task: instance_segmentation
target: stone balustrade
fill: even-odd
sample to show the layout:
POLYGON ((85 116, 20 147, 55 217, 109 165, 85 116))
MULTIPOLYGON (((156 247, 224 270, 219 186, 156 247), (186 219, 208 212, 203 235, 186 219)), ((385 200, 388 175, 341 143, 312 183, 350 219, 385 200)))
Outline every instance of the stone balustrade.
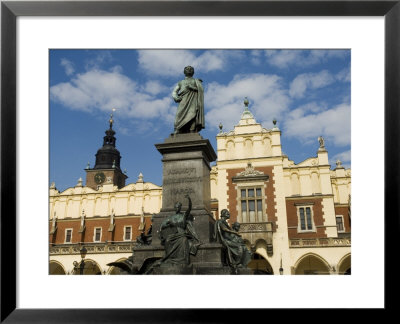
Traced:
POLYGON ((289 242, 289 247, 292 248, 299 248, 322 247, 350 247, 351 245, 351 238, 311 238, 307 239, 290 239, 289 242))
MULTIPOLYGON (((84 245, 87 250, 87 254, 92 254, 113 253, 131 253, 133 248, 136 243, 134 242, 114 242, 112 243, 89 243, 84 245)), ((81 244, 63 244, 61 245, 56 245, 50 246, 50 250, 49 248, 50 255, 80 255, 80 250, 81 244)))

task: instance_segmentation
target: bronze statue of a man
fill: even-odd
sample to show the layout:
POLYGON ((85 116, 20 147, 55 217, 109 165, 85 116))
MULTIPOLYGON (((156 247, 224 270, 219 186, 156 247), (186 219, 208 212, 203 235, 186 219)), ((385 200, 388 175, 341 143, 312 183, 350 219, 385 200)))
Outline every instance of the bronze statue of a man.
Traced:
POLYGON ((174 134, 185 133, 193 133, 198 132, 205 127, 204 114, 204 92, 201 79, 197 79, 193 78, 194 72, 194 68, 190 66, 186 66, 184 69, 185 79, 178 82, 172 93, 172 96, 175 102, 179 103, 176 114, 174 126, 174 134))

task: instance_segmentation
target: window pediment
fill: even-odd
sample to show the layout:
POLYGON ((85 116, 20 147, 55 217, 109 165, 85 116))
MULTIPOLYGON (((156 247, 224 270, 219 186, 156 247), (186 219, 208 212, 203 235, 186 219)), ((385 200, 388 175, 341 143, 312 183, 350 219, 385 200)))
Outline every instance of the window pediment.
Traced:
POLYGON ((237 182, 253 180, 261 180, 265 181, 269 179, 269 176, 264 174, 263 172, 254 169, 250 161, 244 171, 237 173, 237 175, 232 178, 232 182, 237 182))

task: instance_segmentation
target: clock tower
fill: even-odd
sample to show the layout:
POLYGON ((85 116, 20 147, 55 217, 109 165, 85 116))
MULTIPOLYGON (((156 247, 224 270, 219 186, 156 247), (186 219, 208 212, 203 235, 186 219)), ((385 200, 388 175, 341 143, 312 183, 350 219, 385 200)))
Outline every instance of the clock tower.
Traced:
POLYGON ((85 170, 86 172, 86 186, 91 188, 97 190, 102 186, 108 184, 116 185, 119 189, 125 186, 125 181, 128 177, 120 170, 120 162, 121 158, 120 153, 115 146, 116 141, 115 132, 112 128, 113 124, 113 114, 111 114, 109 122, 109 129, 105 131, 106 136, 103 139, 103 145, 97 152, 95 166, 91 169, 88 164, 85 170))

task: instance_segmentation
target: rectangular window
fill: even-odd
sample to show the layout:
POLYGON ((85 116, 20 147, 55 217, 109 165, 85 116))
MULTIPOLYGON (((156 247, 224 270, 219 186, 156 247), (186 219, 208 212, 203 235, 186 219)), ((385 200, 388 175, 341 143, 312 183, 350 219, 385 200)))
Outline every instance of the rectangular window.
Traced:
POLYGON ((65 243, 71 243, 72 241, 72 229, 66 229, 65 232, 65 243))
POLYGON ((262 212, 262 201, 263 200, 259 199, 257 201, 257 220, 258 222, 262 222, 263 221, 262 212))
POLYGON ((133 229, 129 226, 127 226, 125 227, 124 236, 124 240, 126 241, 130 241, 131 239, 131 229, 133 229))
POLYGON ((337 231, 340 232, 344 232, 344 229, 343 216, 336 216, 337 231))
POLYGON ((312 208, 307 206, 303 207, 299 207, 298 209, 299 227, 298 226, 299 231, 313 231, 313 225, 312 212, 312 208))
POLYGON ((101 240, 102 229, 100 226, 99 228, 95 228, 94 231, 94 236, 93 241, 96 242, 100 242, 101 240))
POLYGON ((312 230, 312 226, 311 213, 311 209, 310 207, 306 207, 307 224, 307 228, 308 230, 312 230))
POLYGON ((241 223, 248 223, 261 222, 265 221, 265 218, 263 210, 263 203, 262 188, 256 187, 254 188, 248 188, 240 190, 241 201, 240 202, 241 206, 240 211, 241 209, 241 223))
POLYGON ((247 202, 244 200, 243 199, 241 203, 242 207, 241 209, 242 211, 242 222, 244 223, 248 222, 247 219, 247 202))
POLYGON ((301 230, 305 230, 306 229, 305 222, 304 208, 300 208, 300 216, 301 230))

